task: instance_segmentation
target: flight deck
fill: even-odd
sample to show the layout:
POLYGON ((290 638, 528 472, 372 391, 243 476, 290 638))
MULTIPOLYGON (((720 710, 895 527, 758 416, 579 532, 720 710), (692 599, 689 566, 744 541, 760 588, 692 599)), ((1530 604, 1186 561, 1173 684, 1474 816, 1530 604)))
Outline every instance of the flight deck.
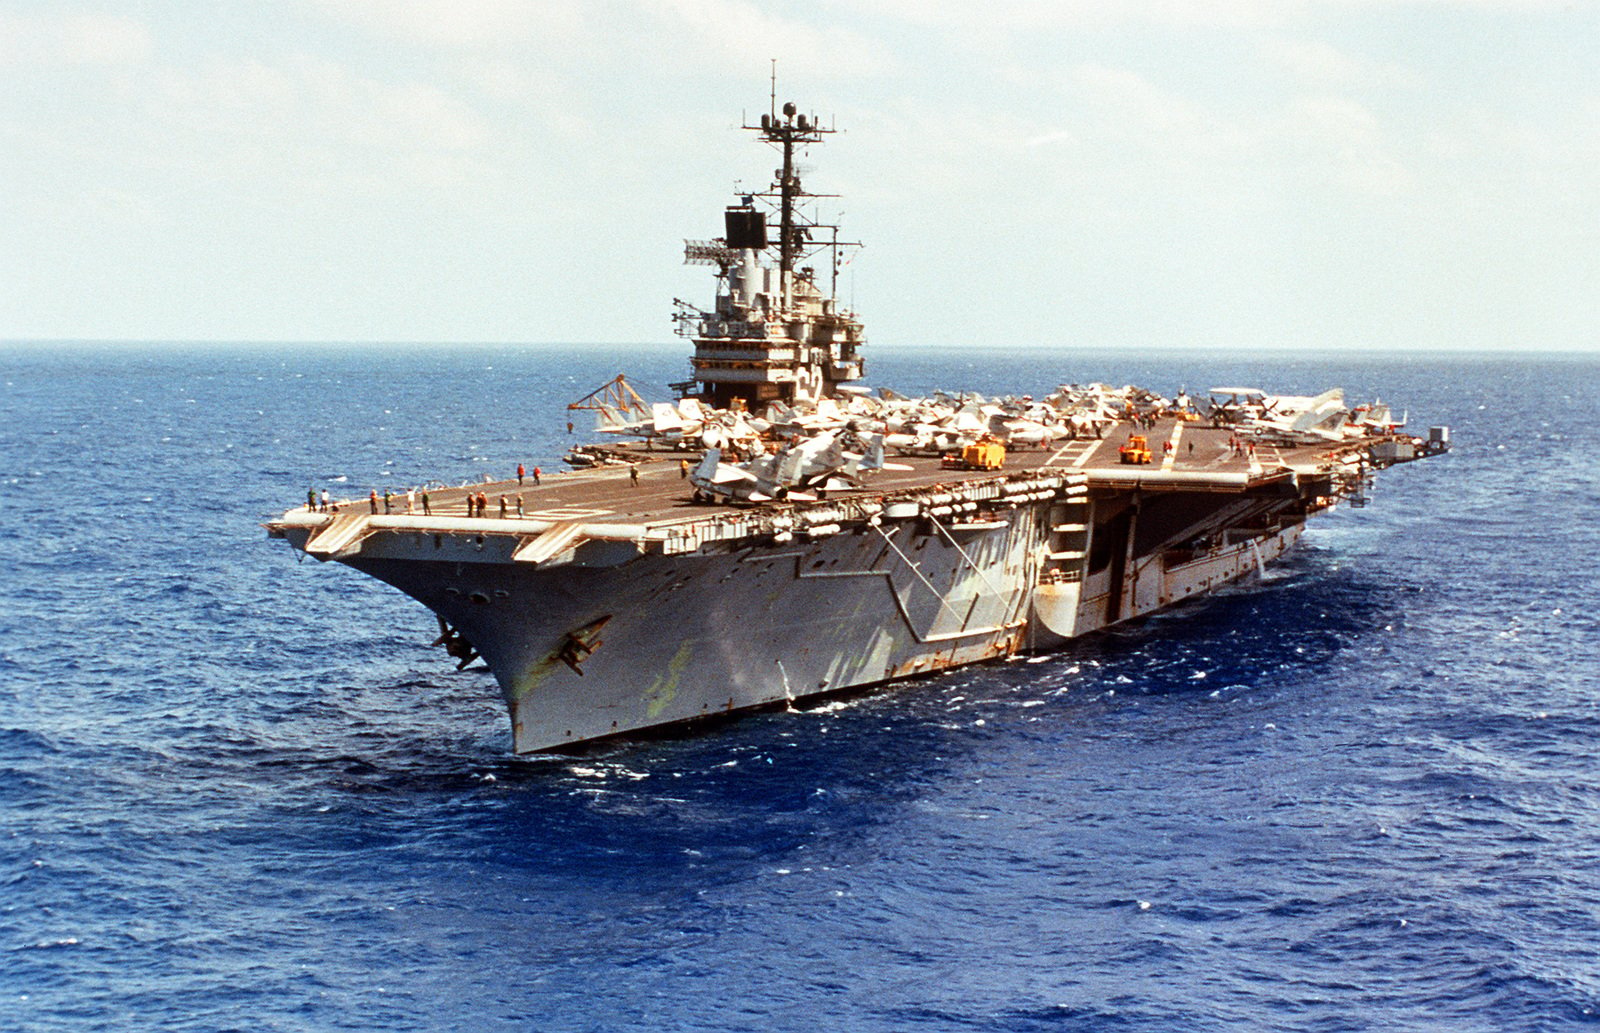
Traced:
MULTIPOLYGON (((1012 475, 1045 471, 1084 474, 1089 487, 1242 491, 1298 475, 1331 473, 1374 445, 1410 446, 1411 437, 1363 438, 1358 444, 1278 445, 1238 437, 1231 428, 1166 417, 1147 424, 1116 423, 1101 437, 1075 439, 1048 447, 1008 451, 1000 471, 955 469, 936 456, 891 456, 890 467, 873 473, 861 487, 826 493, 828 499, 923 490, 1012 475), (1148 464, 1123 463, 1119 450, 1133 436, 1145 437, 1151 454, 1148 464)), ((603 454, 613 460, 602 465, 543 475, 537 486, 531 477, 418 488, 390 492, 388 500, 373 497, 332 501, 328 510, 301 510, 301 527, 337 515, 408 516, 411 528, 437 524, 450 531, 506 520, 524 522, 528 530, 560 523, 651 525, 697 520, 732 507, 698 502, 686 472, 698 462, 701 452, 643 447, 633 441, 606 445, 603 454), (482 516, 467 501, 481 496, 487 505, 482 516), (429 513, 423 514, 422 494, 427 493, 429 513)))

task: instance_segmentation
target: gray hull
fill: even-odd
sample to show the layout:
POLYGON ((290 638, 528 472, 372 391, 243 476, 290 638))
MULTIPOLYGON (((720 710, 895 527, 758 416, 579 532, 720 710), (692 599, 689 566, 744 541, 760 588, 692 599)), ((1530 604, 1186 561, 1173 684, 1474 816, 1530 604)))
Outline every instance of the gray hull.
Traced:
POLYGON ((813 537, 799 534, 786 542, 735 542, 674 555, 619 551, 620 563, 593 549, 587 563, 525 564, 497 554, 494 538, 395 534, 372 540, 344 562, 401 589, 432 609, 481 654, 499 681, 510 711, 516 750, 528 752, 861 686, 1041 649, 1154 610, 1250 573, 1298 538, 1300 523, 1255 530, 1203 552, 1140 551, 1137 527, 1127 520, 1096 520, 1094 512, 1122 513, 1126 498, 1087 500, 1080 486, 981 520, 946 516, 857 524, 813 537), (1096 532, 1117 538, 1093 548, 1096 532))

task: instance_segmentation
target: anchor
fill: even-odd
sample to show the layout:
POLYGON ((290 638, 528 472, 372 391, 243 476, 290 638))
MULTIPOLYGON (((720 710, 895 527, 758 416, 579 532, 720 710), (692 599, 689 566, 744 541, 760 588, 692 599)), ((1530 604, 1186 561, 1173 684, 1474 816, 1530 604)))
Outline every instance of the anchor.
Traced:
POLYGON ((459 631, 450 626, 444 618, 435 614, 441 634, 430 644, 434 646, 443 646, 448 655, 458 660, 457 671, 463 670, 480 656, 478 651, 459 631))
POLYGON ((554 654, 577 675, 583 676, 582 663, 602 645, 602 640, 598 638, 599 631, 613 618, 608 614, 568 633, 554 654))

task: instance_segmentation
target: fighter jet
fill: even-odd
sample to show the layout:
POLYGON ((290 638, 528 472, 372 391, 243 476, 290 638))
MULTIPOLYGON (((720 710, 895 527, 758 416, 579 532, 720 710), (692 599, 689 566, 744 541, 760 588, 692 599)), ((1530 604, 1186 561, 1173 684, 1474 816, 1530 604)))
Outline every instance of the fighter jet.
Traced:
POLYGON ((700 497, 729 502, 764 502, 774 499, 815 500, 827 492, 845 490, 858 486, 863 473, 892 467, 884 461, 883 436, 875 432, 864 437, 849 428, 827 431, 793 442, 770 454, 764 453, 744 463, 724 462, 721 449, 709 448, 688 476, 700 497))

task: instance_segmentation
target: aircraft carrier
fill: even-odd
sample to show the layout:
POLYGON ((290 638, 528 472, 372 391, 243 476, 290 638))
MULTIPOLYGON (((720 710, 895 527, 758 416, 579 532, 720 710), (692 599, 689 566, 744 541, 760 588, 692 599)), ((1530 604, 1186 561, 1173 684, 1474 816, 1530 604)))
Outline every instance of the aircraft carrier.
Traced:
POLYGON ((775 98, 768 113, 747 128, 782 155, 774 183, 726 208, 723 237, 687 243, 686 260, 714 268, 719 289, 711 309, 678 301, 679 329, 695 343, 691 372, 677 401, 646 405, 619 379, 573 407, 595 410, 610 443, 574 450, 576 469, 555 475, 304 505, 266 524, 269 534, 318 559, 338 561, 399 588, 437 615, 440 644, 462 668, 480 658, 494 673, 509 709, 516 751, 530 753, 1057 647, 1076 637, 1155 611, 1258 571, 1298 541, 1308 517, 1344 501, 1360 506, 1376 470, 1448 449, 1448 429, 1435 427, 1426 440, 1405 433, 1383 405, 1347 406, 1337 389, 1312 397, 1279 396, 1248 388, 1215 388, 1205 400, 1102 385, 1050 387, 1035 397, 988 399, 958 393, 917 400, 861 388, 863 324, 833 296, 840 255, 855 245, 813 215, 796 169, 797 153, 835 130, 775 98))

